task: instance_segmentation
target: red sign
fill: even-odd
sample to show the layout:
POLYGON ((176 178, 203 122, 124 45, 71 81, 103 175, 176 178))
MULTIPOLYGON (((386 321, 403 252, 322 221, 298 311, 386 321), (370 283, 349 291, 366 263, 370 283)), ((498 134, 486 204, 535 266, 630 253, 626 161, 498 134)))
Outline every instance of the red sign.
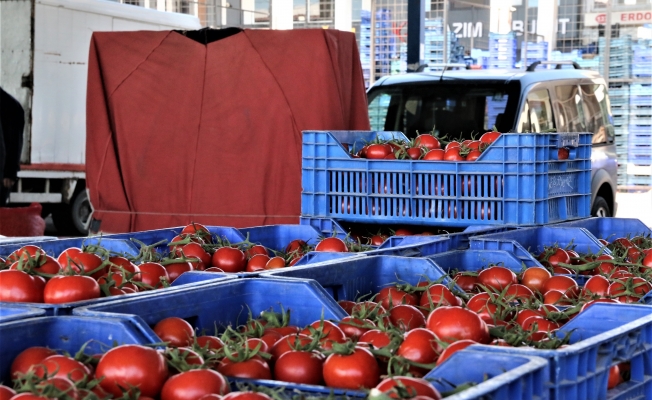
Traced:
POLYGON ((598 14, 595 19, 598 24, 602 24, 606 23, 606 14, 598 14))

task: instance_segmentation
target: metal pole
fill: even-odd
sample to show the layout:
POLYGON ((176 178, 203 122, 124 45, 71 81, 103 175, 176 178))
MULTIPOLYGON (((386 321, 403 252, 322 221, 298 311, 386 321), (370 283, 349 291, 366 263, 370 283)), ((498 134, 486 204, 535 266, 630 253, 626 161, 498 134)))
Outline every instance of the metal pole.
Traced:
POLYGON ((608 0, 606 6, 606 25, 604 33, 605 35, 605 43, 604 54, 602 55, 604 62, 604 78, 608 86, 609 82, 610 54, 611 28, 612 1, 608 0))
POLYGON ((370 30, 370 69, 369 86, 373 85, 375 81, 376 68, 375 53, 375 36, 376 14, 376 0, 371 0, 370 30))
POLYGON ((521 67, 523 69, 527 68, 527 46, 529 35, 528 25, 529 19, 529 1, 525 0, 524 3, 525 10, 524 23, 524 39, 522 44, 522 48, 521 67))
POLYGON ((425 0, 408 0, 407 27, 407 72, 415 72, 423 62, 423 56, 422 48, 424 44, 425 7, 425 0))

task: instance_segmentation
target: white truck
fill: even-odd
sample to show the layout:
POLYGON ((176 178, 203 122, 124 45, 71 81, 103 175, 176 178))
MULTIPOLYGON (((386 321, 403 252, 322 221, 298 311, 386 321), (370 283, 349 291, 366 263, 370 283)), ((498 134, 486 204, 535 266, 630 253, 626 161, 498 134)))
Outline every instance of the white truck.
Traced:
POLYGON ((87 232, 92 210, 85 187, 86 90, 89 47, 92 31, 168 30, 172 29, 193 30, 202 28, 198 18, 184 14, 165 12, 104 0, 16 0, 0 2, 0 87, 19 101, 25 110, 25 124, 21 164, 17 182, 9 196, 9 203, 42 203, 46 215, 51 213, 59 234, 83 234, 87 232))

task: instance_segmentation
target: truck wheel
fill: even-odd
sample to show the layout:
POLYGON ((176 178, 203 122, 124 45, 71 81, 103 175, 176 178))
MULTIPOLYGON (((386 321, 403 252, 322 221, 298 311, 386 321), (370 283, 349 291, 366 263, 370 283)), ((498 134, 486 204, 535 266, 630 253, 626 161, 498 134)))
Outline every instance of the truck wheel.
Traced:
POLYGON ((88 229, 92 211, 86 190, 79 190, 73 197, 70 204, 60 204, 58 208, 52 214, 54 223, 57 230, 60 235, 88 235, 88 229))
POLYGON ((594 203, 592 207, 591 215, 597 217, 610 217, 612 216, 608 205, 605 199, 600 196, 596 196, 594 203))

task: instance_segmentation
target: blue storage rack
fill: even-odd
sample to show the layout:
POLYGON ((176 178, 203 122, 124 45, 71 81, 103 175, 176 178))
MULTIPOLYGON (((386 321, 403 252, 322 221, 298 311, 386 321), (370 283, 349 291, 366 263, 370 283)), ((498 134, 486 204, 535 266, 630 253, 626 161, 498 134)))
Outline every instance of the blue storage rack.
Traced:
POLYGON ((590 170, 591 134, 578 133, 532 134, 503 134, 474 162, 450 162, 353 159, 341 145, 347 143, 350 149, 359 149, 364 143, 379 137, 406 140, 401 132, 337 131, 304 131, 302 159, 302 216, 312 218, 333 218, 348 222, 391 223, 465 227, 473 225, 531 225, 587 217, 590 213, 590 170), (569 160, 556 161, 557 147, 571 147, 569 160))
POLYGON ((369 297, 377 293, 384 287, 399 283, 409 283, 414 285, 420 282, 429 280, 434 281, 443 278, 445 285, 451 281, 443 271, 431 260, 424 258, 412 258, 388 256, 370 256, 356 259, 351 259, 269 271, 260 275, 261 278, 272 277, 278 279, 297 278, 312 279, 319 283, 335 301, 346 300, 356 300, 363 296, 369 297))
POLYGON ((10 376, 10 369, 11 363, 19 353, 30 347, 39 346, 64 351, 74 355, 86 344, 85 353, 91 355, 105 352, 112 347, 113 343, 124 344, 149 344, 154 343, 144 331, 146 327, 123 318, 95 318, 75 316, 65 316, 61 317, 42 317, 8 322, 0 324, 0 380, 6 384, 11 381, 10 376))
POLYGON ((648 306, 598 303, 591 306, 567 323, 555 334, 559 337, 563 337, 565 333, 571 333, 570 346, 553 350, 541 350, 529 348, 472 345, 469 349, 477 349, 511 355, 525 355, 542 357, 548 360, 550 380, 543 385, 549 390, 549 398, 557 400, 588 400, 647 399, 652 391, 652 314, 648 306), (626 361, 631 362, 631 379, 607 392, 607 384, 610 367, 626 361))
POLYGON ((511 252, 523 262, 527 267, 540 266, 535 256, 539 254, 547 247, 557 245, 563 248, 573 245, 578 253, 596 253, 601 252, 611 254, 596 238, 583 228, 569 227, 558 227, 558 225, 551 226, 526 228, 513 231, 470 237, 470 249, 479 250, 505 250, 511 252))

